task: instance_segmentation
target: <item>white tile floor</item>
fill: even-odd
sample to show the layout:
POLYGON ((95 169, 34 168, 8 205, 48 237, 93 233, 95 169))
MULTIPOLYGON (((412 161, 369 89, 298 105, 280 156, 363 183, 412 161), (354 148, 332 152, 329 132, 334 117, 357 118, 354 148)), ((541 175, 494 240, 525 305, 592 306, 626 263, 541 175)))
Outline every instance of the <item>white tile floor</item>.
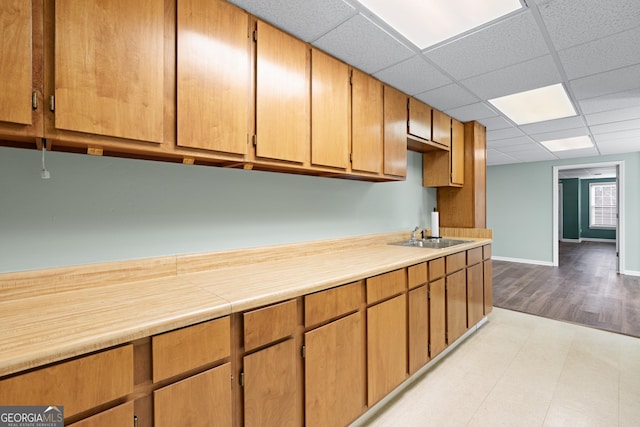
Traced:
POLYGON ((563 426, 640 426, 640 339, 556 321, 521 313, 495 308, 489 317, 489 321, 366 422, 367 426, 563 426))

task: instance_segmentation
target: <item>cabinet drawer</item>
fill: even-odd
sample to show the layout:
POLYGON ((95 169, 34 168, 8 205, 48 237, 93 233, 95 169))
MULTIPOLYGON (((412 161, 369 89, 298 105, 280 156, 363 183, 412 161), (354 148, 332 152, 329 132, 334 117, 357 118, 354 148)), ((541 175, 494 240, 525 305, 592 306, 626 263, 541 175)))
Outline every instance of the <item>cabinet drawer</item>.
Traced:
POLYGON ((467 265, 469 266, 477 264, 481 262, 482 261, 483 253, 482 247, 478 247, 471 249, 467 250, 467 265))
POLYGON ((128 402, 97 414, 76 423, 71 424, 69 427, 97 427, 120 426, 129 426, 133 425, 134 415, 134 401, 130 401, 128 402))
POLYGON ((411 289, 419 286, 426 283, 428 279, 427 274, 427 262, 408 267, 408 287, 411 289))
POLYGON ((369 278, 366 281, 367 305, 375 302, 400 293, 406 289, 407 283, 406 269, 400 269, 394 271, 369 278))
POLYGON ((430 282, 442 277, 445 275, 445 258, 437 258, 428 262, 428 276, 430 282))
POLYGON ((305 314, 305 327, 309 327, 332 319, 358 309, 363 300, 363 281, 358 282, 304 296, 305 314))
POLYGON ((133 392, 133 345, 127 345, 51 366, 13 377, 0 381, 0 401, 2 405, 19 405, 36 406, 53 404, 63 406, 65 418, 71 416, 129 394, 133 392))
POLYGON ((466 250, 461 252, 446 256, 446 273, 449 274, 464 268, 466 265, 466 250))
POLYGON ((482 247, 483 251, 483 258, 484 260, 491 259, 492 253, 492 247, 489 243, 488 245, 485 245, 482 247))
POLYGON ((297 310, 296 300, 292 300, 244 313, 243 317, 244 323, 244 343, 245 351, 249 351, 261 346, 293 334, 296 328, 297 310))
POLYGON ((152 337, 152 351, 153 381, 156 382, 230 356, 230 322, 229 317, 222 318, 158 335, 152 337))

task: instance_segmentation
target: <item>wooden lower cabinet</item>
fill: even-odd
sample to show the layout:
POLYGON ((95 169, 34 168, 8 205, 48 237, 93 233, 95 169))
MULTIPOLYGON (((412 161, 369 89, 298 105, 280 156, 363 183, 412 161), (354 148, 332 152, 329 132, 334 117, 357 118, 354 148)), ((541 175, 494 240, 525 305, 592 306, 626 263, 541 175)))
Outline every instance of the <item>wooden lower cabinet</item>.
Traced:
POLYGON ((479 263, 467 268, 467 326, 468 328, 478 323, 484 317, 484 301, 483 278, 483 263, 479 263))
POLYGON ((154 404, 154 427, 171 427, 181 425, 193 427, 222 426, 232 426, 232 418, 231 375, 230 362, 160 389, 153 392, 154 404))
POLYGON ((428 294, 429 290, 427 284, 408 292, 408 307, 409 329, 408 333, 409 353, 409 374, 413 374, 427 363, 429 359, 429 305, 428 294))
POLYGON ((406 294, 403 294, 368 308, 367 317, 368 405, 373 405, 399 385, 407 376, 407 337, 406 294))
POLYGON ((320 427, 343 426, 350 424, 363 412, 366 406, 365 397, 365 372, 364 359, 365 351, 363 331, 363 313, 357 312, 341 319, 305 333, 305 425, 309 427, 316 426, 320 427))
POLYGON ((76 423, 71 424, 70 427, 103 427, 126 426, 134 426, 134 404, 133 400, 128 402, 97 414, 76 423))
POLYGON ((248 427, 253 426, 265 427, 270 426, 298 426, 302 424, 300 405, 301 392, 297 375, 297 370, 299 353, 294 339, 288 339, 280 343, 243 357, 244 371, 244 425, 248 427))
POLYGON ((446 323, 447 319, 446 312, 446 304, 445 281, 443 277, 429 284, 429 340, 430 358, 432 359, 446 348, 447 344, 446 337, 446 323))
POLYGON ((446 277, 446 296, 447 318, 447 343, 450 344, 462 336, 467 329, 467 308, 466 285, 466 271, 463 269, 451 274, 446 277))
POLYGON ((483 306, 485 315, 489 314, 492 310, 493 306, 492 299, 492 263, 491 258, 487 260, 483 261, 483 285, 484 297, 483 306))

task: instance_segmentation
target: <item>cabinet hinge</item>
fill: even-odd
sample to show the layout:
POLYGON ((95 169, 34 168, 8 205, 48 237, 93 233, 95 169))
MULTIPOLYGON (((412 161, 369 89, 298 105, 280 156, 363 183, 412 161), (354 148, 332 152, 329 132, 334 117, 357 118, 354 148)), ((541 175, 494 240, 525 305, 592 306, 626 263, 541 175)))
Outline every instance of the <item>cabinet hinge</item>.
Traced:
POLYGON ((56 96, 52 95, 49 100, 49 108, 51 112, 54 112, 55 110, 55 97, 56 96))
POLYGON ((431 345, 429 342, 428 347, 428 354, 431 355, 431 345))
POLYGON ((133 425, 134 427, 138 427, 138 417, 135 415, 134 414, 133 421, 133 425))
POLYGON ((231 389, 233 389, 234 383, 234 377, 232 374, 230 377, 231 385, 231 389))
POLYGON ((352 87, 353 83, 353 72, 352 68, 349 72, 349 83, 352 87))
POLYGON ((252 143, 254 147, 257 147, 257 134, 254 134, 252 137, 252 143))
POLYGON ((244 372, 240 372, 239 379, 239 385, 242 387, 244 387, 244 372))
POLYGON ((353 163, 353 153, 349 153, 349 162, 352 163, 353 163))
POLYGON ((256 42, 257 42, 257 30, 256 28, 253 32, 253 41, 256 42))
POLYGON ((306 356, 306 347, 307 346, 303 345, 302 344, 301 351, 302 358, 305 358, 306 356))
POLYGON ((37 110, 38 106, 38 99, 36 91, 32 92, 32 108, 33 110, 37 110))

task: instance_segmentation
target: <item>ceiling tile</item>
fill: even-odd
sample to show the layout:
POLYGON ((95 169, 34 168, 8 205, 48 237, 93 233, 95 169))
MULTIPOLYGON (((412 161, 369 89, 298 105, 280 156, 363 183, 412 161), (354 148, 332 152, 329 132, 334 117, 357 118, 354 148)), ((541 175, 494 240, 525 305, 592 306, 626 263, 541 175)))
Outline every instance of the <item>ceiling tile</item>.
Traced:
POLYGON ((627 90, 635 90, 640 88, 640 64, 594 75, 570 81, 570 84, 577 99, 584 99, 620 92, 627 90))
POLYGON ((489 130, 494 130, 508 128, 514 126, 507 120, 501 116, 495 117, 490 117, 477 120, 481 123, 489 130))
POLYGON ((640 89, 634 89, 636 90, 631 90, 585 99, 578 102, 584 114, 589 114, 626 108, 640 105, 640 89))
POLYGON ((478 103, 472 104, 456 108, 445 110, 445 113, 456 119, 460 121, 465 122, 473 120, 478 120, 483 118, 492 117, 497 115, 494 111, 483 103, 478 103))
POLYGON ((314 42, 315 46, 366 72, 371 74, 410 57, 414 52, 364 16, 359 14, 350 19, 314 42))
POLYGON ((600 125, 589 126, 589 128, 593 134, 608 133, 613 132, 617 132, 625 130, 640 129, 640 118, 633 120, 625 120, 620 122, 604 123, 600 125))
POLYGON ((506 164, 519 163, 519 161, 503 153, 499 152, 495 150, 487 149, 487 166, 493 166, 497 165, 506 164))
POLYGON ((306 41, 311 41, 332 29, 356 14, 356 10, 350 5, 341 0, 327 0, 320 2, 307 1, 303 2, 284 0, 229 0, 233 3, 266 21, 306 41))
POLYGON ((501 21, 446 44, 437 47, 423 54, 456 79, 463 79, 482 74, 548 54, 548 48, 530 11, 526 10, 501 21))
POLYGON ((586 120, 589 125, 595 125, 614 122, 620 122, 630 120, 640 119, 640 103, 634 107, 628 108, 585 115, 586 120))
POLYGON ((536 142, 530 142, 525 144, 511 145, 501 147, 496 149, 504 153, 510 154, 513 153, 527 151, 525 152, 543 151, 547 151, 540 147, 536 142))
POLYGON ((437 109, 442 111, 467 105, 479 102, 479 100, 465 89, 457 84, 451 84, 436 89, 427 91, 416 95, 417 98, 437 109))
POLYGON ((501 139, 512 138, 524 135, 525 134, 516 127, 494 130, 487 131, 486 136, 487 140, 497 140, 501 139))
POLYGON ((572 129, 581 127, 584 128, 585 123, 579 115, 571 117, 535 123, 520 126, 521 130, 528 134, 533 134, 546 133, 561 130, 572 129))
POLYGON ((595 142, 611 142, 624 139, 634 139, 634 138, 640 142, 640 129, 630 129, 628 130, 617 131, 604 133, 594 134, 595 142))
POLYGON ((582 127, 578 128, 570 129, 531 135, 532 138, 539 142, 544 141, 559 139, 569 138, 574 137, 588 135, 588 131, 586 127, 582 127))
POLYGON ((632 65, 640 62, 640 26, 633 29, 604 38, 580 45, 558 52, 562 65, 569 79, 574 79, 632 65))
POLYGON ((522 151, 511 153, 509 153, 510 156, 522 162, 532 162, 537 161, 554 160, 558 158, 550 153, 544 150, 532 150, 530 151, 522 151))
POLYGON ((525 144, 534 143, 534 142, 530 137, 526 136, 518 136, 518 137, 493 140, 487 140, 487 146, 495 149, 500 150, 504 147, 507 147, 513 145, 521 145, 525 144))
POLYGON ((412 95, 449 84, 451 80, 426 61, 421 55, 416 55, 406 60, 391 66, 375 74, 375 77, 405 92, 410 95, 412 95))
POLYGON ((556 0, 540 6, 539 10, 545 25, 554 45, 558 49, 562 49, 605 37, 637 26, 640 21, 640 2, 635 0, 556 0))
POLYGON ((640 139, 636 138, 632 138, 630 139, 624 139, 608 142, 598 143, 599 150, 602 155, 623 153, 634 152, 640 152, 640 139))
POLYGON ((539 88, 561 82, 562 78, 551 55, 547 55, 531 60, 467 79, 460 82, 483 100, 487 100, 528 90, 539 88))

